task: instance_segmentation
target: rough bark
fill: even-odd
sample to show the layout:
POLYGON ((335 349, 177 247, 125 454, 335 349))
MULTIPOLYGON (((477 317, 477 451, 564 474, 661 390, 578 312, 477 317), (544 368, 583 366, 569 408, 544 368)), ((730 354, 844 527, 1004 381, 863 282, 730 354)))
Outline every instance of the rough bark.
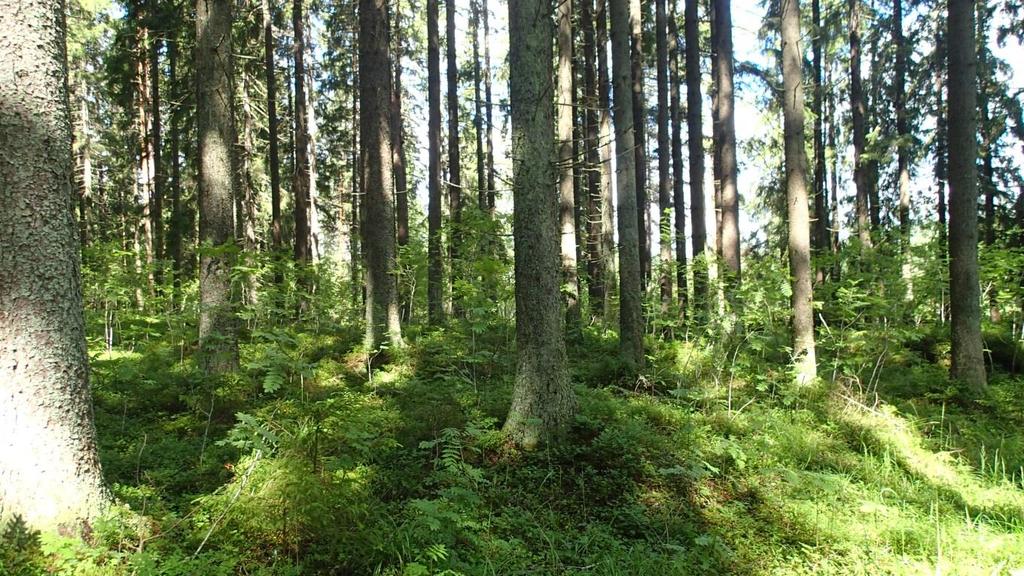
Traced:
POLYGON ((594 23, 594 0, 582 0, 580 4, 580 25, 582 32, 584 132, 587 223, 586 235, 588 290, 591 317, 603 315, 606 290, 605 260, 603 255, 602 200, 599 122, 598 117, 597 55, 596 38, 594 23))
POLYGON ((850 98, 854 152, 854 181, 856 192, 855 206, 858 238, 863 246, 871 247, 871 238, 869 220, 869 197, 866 161, 864 159, 866 138, 865 117, 865 107, 863 93, 861 71, 861 39, 860 30, 861 0, 848 0, 849 10, 850 74, 850 98))
POLYGON ((557 45, 556 118, 556 137, 558 144, 557 154, 559 171, 558 176, 560 205, 560 245, 563 288, 562 292, 565 299, 566 318, 569 331, 576 331, 580 325, 579 287, 577 271, 575 200, 574 182, 573 119, 573 61, 572 0, 558 0, 556 9, 557 45))
POLYGON ((660 268, 659 283, 662 306, 664 311, 672 300, 674 279, 671 268, 672 254, 672 193, 671 170, 671 154, 669 122, 668 33, 668 17, 666 0, 657 0, 655 21, 656 33, 656 71, 658 108, 657 112, 659 230, 659 246, 660 268))
POLYGON ((894 75, 894 84, 897 138, 897 171, 899 194, 899 219, 901 243, 904 262, 904 277, 909 280, 909 270, 906 266, 909 255, 910 231, 910 166, 909 149, 911 142, 907 118, 906 95, 906 86, 907 48, 903 32, 903 0, 893 0, 893 20, 892 39, 896 52, 894 75))
MULTIPOLYGON (((408 245, 409 239, 409 200, 404 142, 402 78, 403 68, 402 59, 405 50, 401 34, 402 30, 401 1, 395 1, 395 12, 394 44, 395 48, 394 67, 394 84, 392 93, 390 115, 392 136, 391 149, 394 172, 397 238, 399 250, 408 245)), ((401 317, 407 321, 411 318, 411 302, 404 290, 400 290, 401 317)))
POLYGON ((699 313, 707 309, 708 303, 708 263, 706 251, 707 236, 706 227, 704 181, 704 156, 701 85, 700 40, 698 13, 699 0, 685 0, 685 38, 687 101, 687 121, 690 191, 690 200, 695 311, 699 313))
POLYGON ((781 0, 782 64, 784 85, 783 98, 786 179, 789 235, 789 258, 792 289, 792 310, 793 352, 798 385, 807 385, 816 379, 816 370, 811 269, 810 222, 806 184, 806 161, 804 143, 803 55, 800 44, 800 15, 799 0, 781 0))
MULTIPOLYGON (((716 143, 720 165, 721 217, 721 254, 726 273, 726 293, 731 296, 740 284, 741 276, 739 220, 739 199, 738 195, 734 92, 734 65, 730 0, 715 0, 714 16, 715 40, 713 56, 717 61, 717 72, 715 77, 718 117, 718 123, 716 143)), ((735 307, 739 300, 728 298, 735 307)))
POLYGON ((948 127, 949 149, 949 227, 951 335, 951 377, 965 385, 971 394, 980 395, 987 388, 980 323, 980 293, 977 254, 978 233, 977 229, 976 128, 975 114, 977 98, 974 16, 974 2, 970 0, 948 0, 948 127))
POLYGON ((231 271, 234 261, 232 242, 233 235, 234 159, 233 144, 235 140, 232 89, 233 67, 231 44, 232 6, 230 0, 196 0, 196 32, 195 67, 197 91, 196 122, 198 137, 198 173, 200 260, 199 284, 200 298, 200 314, 199 329, 200 349, 199 362, 204 371, 217 374, 237 368, 238 354, 231 294, 231 271))
POLYGON ((443 288, 443 268, 441 238, 441 201, 441 177, 440 160, 441 138, 440 55, 439 43, 439 11, 438 0, 427 0, 426 7, 428 47, 428 173, 428 309, 429 321, 433 324, 442 323, 444 315, 443 288))
POLYGON ((65 46, 64 2, 60 0, 11 0, 0 13, 0 113, 0 519, 19 514, 34 528, 75 527, 98 516, 110 498, 102 479, 96 444, 88 376, 88 360, 83 321, 78 231, 73 216, 71 133, 65 46))
POLYGON ((634 136, 633 76, 631 68, 630 31, 636 24, 640 12, 629 9, 635 0, 608 0, 610 11, 612 54, 616 155, 616 183, 619 215, 618 222, 620 312, 620 352, 623 360, 632 372, 642 368, 644 358, 643 343, 642 278, 638 208, 636 188, 638 184, 634 136))
POLYGON ((366 320, 365 345, 371 353, 386 346, 402 346, 395 266, 395 229, 390 110, 392 85, 388 10, 388 0, 359 0, 359 81, 361 165, 365 198, 362 243, 367 270, 365 286, 366 292, 366 320))
POLYGON ((576 409, 576 401, 570 386, 566 355, 561 296, 559 292, 559 207, 551 184, 554 180, 555 139, 550 87, 552 75, 552 0, 518 0, 509 4, 510 50, 509 54, 513 171, 517 368, 511 407, 503 429, 516 442, 528 450, 554 438, 568 426, 576 409))
POLYGON ((294 152, 295 159, 292 182, 294 230, 295 234, 294 257, 298 264, 308 264, 312 258, 310 239, 310 186, 309 129, 306 104, 305 37, 304 31, 303 0, 294 0, 292 13, 294 41, 293 47, 294 69, 294 152))

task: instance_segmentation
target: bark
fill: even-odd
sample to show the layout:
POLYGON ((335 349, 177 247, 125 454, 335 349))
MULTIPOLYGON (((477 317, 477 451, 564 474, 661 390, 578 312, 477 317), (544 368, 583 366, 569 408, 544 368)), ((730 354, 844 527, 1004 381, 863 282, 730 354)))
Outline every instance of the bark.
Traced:
POLYGON ((945 45, 944 22, 939 22, 935 40, 934 83, 936 102, 936 124, 934 157, 935 161, 934 169, 937 191, 937 207, 939 226, 938 235, 940 257, 944 262, 948 256, 947 227, 947 201, 946 196, 947 166, 947 111, 944 104, 945 82, 945 73, 947 65, 947 55, 945 45))
POLYGON ((677 296, 680 309, 680 319, 685 321, 688 302, 686 242, 685 232, 686 228, 685 193, 682 138, 683 137, 681 99, 679 88, 681 81, 679 70, 680 58, 683 51, 682 41, 677 28, 676 2, 673 0, 668 22, 670 39, 670 121, 672 129, 671 144, 672 170, 672 190, 673 194, 675 235, 677 296))
POLYGON ((588 288, 591 316, 603 315, 606 290, 605 258, 603 252, 603 229, 602 224, 603 200, 601 175, 600 142, 598 112, 599 103, 597 79, 597 52, 594 22, 594 0, 581 0, 580 25, 582 32, 583 83, 585 169, 587 203, 587 231, 586 235, 588 288))
POLYGON ((234 159, 233 144, 235 140, 232 89, 233 67, 231 48, 232 6, 230 0, 196 0, 196 33, 195 68, 197 91, 196 124, 198 136, 198 171, 200 262, 199 284, 200 296, 200 319, 199 323, 200 365, 205 372, 220 374, 237 368, 238 354, 231 294, 231 270, 234 262, 232 242, 233 233, 234 159))
MULTIPOLYGON (((88 102, 88 89, 83 75, 80 83, 79 106, 79 115, 81 139, 77 147, 77 159, 79 163, 80 177, 78 181, 79 188, 78 193, 78 220, 80 241, 83 249, 88 245, 89 237, 88 232, 87 203, 92 200, 93 190, 93 178, 91 125, 88 102)), ((74 132, 71 137, 74 139, 74 132)))
POLYGON ((700 37, 698 11, 699 0, 685 0, 685 37, 687 101, 687 120, 692 241, 695 311, 702 312, 708 308, 708 261, 706 251, 707 236, 706 227, 704 181, 704 148, 703 141, 700 48, 700 37))
POLYGON ((153 177, 151 207, 153 258, 155 265, 153 272, 156 284, 162 284, 163 278, 164 236, 163 215, 164 184, 166 179, 162 159, 162 131, 160 85, 161 72, 159 58, 161 39, 156 32, 151 32, 152 35, 149 48, 150 116, 150 137, 151 158, 153 177))
POLYGON ((861 73, 861 44, 860 30, 861 0, 849 0, 850 82, 850 100, 852 119, 854 154, 854 180, 856 192, 855 204, 858 238, 864 247, 871 247, 871 238, 869 222, 869 196, 866 160, 864 159, 866 138, 865 125, 865 109, 861 73))
MULTIPOLYGON (((893 0, 893 34, 892 39, 896 52, 894 76, 897 140, 897 169, 899 192, 899 220, 904 262, 909 256, 910 228, 910 166, 909 149, 911 137, 907 120, 906 97, 906 86, 907 48, 903 33, 903 19, 902 0, 893 0)), ((904 270, 904 277, 908 278, 908 270, 904 270)))
MULTIPOLYGON (((822 45, 825 40, 821 25, 820 0, 812 0, 812 37, 813 103, 814 187, 814 217, 812 241, 816 254, 820 256, 826 254, 830 247, 828 228, 829 220, 827 200, 826 177, 826 163, 823 106, 824 92, 822 82, 823 78, 822 63, 822 45)), ((824 280, 824 267, 819 266, 817 272, 819 284, 824 280)))
POLYGON ((351 191, 350 240, 352 295, 351 300, 354 308, 364 304, 365 296, 362 265, 361 236, 364 227, 363 216, 363 178, 360 143, 359 138, 359 109, 358 66, 354 66, 351 90, 351 157, 350 161, 351 169, 352 187, 351 191))
POLYGON ((800 44, 800 15, 799 0, 781 0, 782 63, 784 86, 783 99, 786 179, 789 235, 789 258, 792 289, 792 306, 793 352, 798 385, 808 385, 816 379, 816 370, 811 273, 810 223, 806 185, 806 161, 804 145, 804 132, 803 55, 800 44))
MULTIPOLYGON (((403 111, 402 77, 403 69, 402 58, 405 51, 401 33, 402 32, 401 1, 395 2, 395 24, 394 43, 395 47, 394 78, 394 86, 391 102, 392 157, 394 165, 397 239, 400 254, 403 247, 407 246, 409 241, 409 195, 407 175, 404 130, 403 111)), ((412 314, 412 300, 403 288, 400 293, 401 318, 409 322, 412 314)))
POLYGON ((970 0, 948 0, 948 119, 950 192, 949 205, 949 227, 951 330, 951 377, 966 386, 970 394, 979 395, 986 390, 986 380, 980 322, 980 295, 977 253, 978 233, 977 229, 976 128, 975 114, 977 98, 974 16, 974 2, 970 0))
MULTIPOLYGON (((461 277, 461 227, 462 195, 459 109, 457 47, 455 21, 457 0, 445 0, 446 17, 447 107, 448 147, 447 151, 448 181, 448 197, 451 222, 451 229, 449 247, 449 257, 451 264, 451 288, 461 277)), ((457 316, 461 313, 457 294, 453 293, 453 311, 457 316)))
POLYGON ((188 221, 181 200, 181 171, 180 154, 181 132, 181 105, 182 95, 177 78, 177 63, 179 48, 179 40, 168 42, 168 51, 169 84, 173 104, 169 112, 169 127, 170 177, 169 182, 171 209, 171 218, 168 239, 168 250, 170 254, 173 279, 173 292, 175 302, 179 302, 183 271, 183 238, 188 221))
POLYGON ((572 0, 558 0, 556 9, 557 29, 557 60, 556 107, 558 154, 558 175, 560 206, 560 246, 563 289, 568 329, 574 333, 580 326, 579 286, 577 272, 577 258, 574 177, 573 124, 573 88, 572 45, 573 41, 572 20, 572 0))
POLYGON ((598 72, 598 116, 600 145, 598 151, 600 166, 601 222, 601 254, 604 272, 603 310, 607 313, 611 305, 611 288, 616 282, 615 254, 614 191, 612 176, 611 160, 613 140, 610 95, 610 74, 607 54, 608 38, 607 7, 608 0, 596 0, 595 31, 598 72))
POLYGON ((103 483, 95 439, 81 294, 79 242, 72 206, 71 120, 68 95, 65 44, 64 3, 60 0, 11 0, 0 14, 0 62, 0 165, 0 504, 0 515, 4 520, 18 513, 32 528, 49 529, 60 527, 75 529, 98 516, 111 498, 103 483))
MULTIPOLYGON (((739 201, 737 183, 737 167, 733 77, 734 73, 731 8, 731 0, 713 0, 715 4, 713 25, 715 29, 715 43, 713 54, 717 61, 717 72, 715 79, 718 116, 718 125, 716 143, 720 165, 721 215, 721 254, 726 272, 726 295, 733 295, 741 280, 739 217, 739 201)), ((738 305, 738 300, 730 299, 734 306, 738 305)))
POLYGON ((655 25, 656 29, 657 91, 658 108, 657 112, 659 228, 659 253, 661 268, 659 282, 662 307, 665 312, 672 299, 674 278, 671 269, 672 253, 672 221, 671 217, 672 205, 671 154, 669 123, 668 32, 668 17, 666 0, 657 0, 655 25))
POLYGON ((644 359, 643 342, 642 279, 638 209, 636 188, 638 184, 634 136, 633 76, 631 68, 630 30, 636 26, 640 11, 630 10, 635 0, 609 0, 611 30, 616 154, 616 183, 619 215, 618 222, 619 260, 620 331, 619 335, 621 356, 630 371, 635 372, 642 368, 644 359))
POLYGON ((274 54, 276 45, 273 33, 273 18, 270 0, 262 0, 264 47, 264 67, 267 105, 268 141, 268 159, 270 178, 271 204, 271 230, 272 246, 275 251, 281 251, 283 240, 281 202, 280 159, 278 136, 277 93, 274 54))
POLYGON ((360 135, 363 181, 365 193, 365 224, 362 228, 363 247, 367 269, 366 282, 366 322, 365 345, 371 354, 385 346, 398 347, 402 345, 397 287, 395 272, 395 232, 390 110, 392 84, 388 11, 388 0, 359 0, 359 64, 360 135))
POLYGON ((566 355, 559 272, 559 207, 551 184, 555 179, 553 160, 556 152, 550 88, 552 73, 552 0, 518 0, 509 4, 510 53, 509 58, 513 170, 515 271, 517 370, 511 405, 503 430, 518 444, 529 450, 555 438, 568 427, 576 410, 576 401, 570 385, 566 355))
POLYGON ((483 118, 482 79, 479 36, 480 30, 480 11, 479 0, 471 0, 470 32, 472 48, 472 73, 474 100, 474 114, 473 118, 475 142, 475 152, 477 203, 481 212, 486 213, 488 208, 486 177, 486 159, 484 149, 483 118))
POLYGON ((487 0, 481 0, 482 6, 484 62, 483 76, 484 86, 486 133, 485 142, 486 146, 487 184, 487 207, 490 215, 493 216, 496 198, 495 175, 493 151, 493 121, 490 49, 489 9, 487 0))
POLYGON ((444 313, 443 290, 443 270, 441 236, 441 172, 440 167, 441 131, 440 62, 439 37, 439 13, 438 0, 427 0, 426 8, 428 47, 428 196, 428 314, 430 323, 437 324, 443 322, 444 313))
POLYGON ((643 62, 644 56, 642 41, 643 37, 641 0, 629 0, 631 88, 632 92, 632 111, 633 115, 636 193, 638 233, 641 269, 641 292, 645 291, 651 272, 650 221, 649 199, 647 193, 646 111, 643 82, 644 78, 643 62))
POLYGON ((310 239, 310 186, 309 130, 306 103, 305 41, 304 36, 303 0, 294 0, 292 13, 294 37, 294 124, 293 134, 294 140, 294 165, 292 187, 294 198, 293 211, 295 234, 294 259, 298 264, 308 264, 312 258, 310 239))

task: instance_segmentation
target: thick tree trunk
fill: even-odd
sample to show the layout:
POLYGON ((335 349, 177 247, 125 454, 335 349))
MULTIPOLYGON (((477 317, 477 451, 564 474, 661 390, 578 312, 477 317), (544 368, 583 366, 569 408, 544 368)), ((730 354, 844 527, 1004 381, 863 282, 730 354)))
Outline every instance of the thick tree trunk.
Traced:
POLYGON ((238 361, 238 351, 235 333, 236 324, 232 307, 231 272, 234 260, 230 246, 233 238, 234 154, 235 130, 233 112, 232 84, 233 66, 231 47, 232 6, 230 0, 196 0, 196 34, 195 67, 197 89, 196 118, 199 163, 198 170, 200 261, 199 283, 200 297, 199 337, 200 341, 200 365, 204 371, 217 374, 236 369, 238 361))
POLYGON ((695 311, 701 316, 708 306, 708 261, 706 251, 707 236, 705 218, 704 167, 704 154, 702 112, 700 48, 700 36, 698 14, 699 0, 685 0, 685 38, 687 101, 687 120, 691 216, 695 311))
POLYGON ((103 483, 96 444, 88 376, 88 359, 83 322, 79 245, 72 204, 71 122, 68 97, 63 0, 11 0, 0 13, 0 61, 5 62, 0 68, 0 183, 0 515, 4 520, 18 513, 33 528, 50 529, 62 526, 76 531, 81 523, 98 517, 110 497, 103 483))
POLYGON ((811 271, 810 223, 806 185, 806 161, 804 143, 803 55, 800 44, 800 9, 798 0, 781 0, 782 62, 784 86, 783 99, 786 179, 789 234, 789 258, 792 287, 792 308, 793 350, 798 385, 807 385, 815 380, 816 372, 811 271))
POLYGON ((280 158, 278 136, 277 93, 274 54, 276 45, 273 33, 273 20, 270 0, 262 0, 264 47, 264 69, 266 89, 269 157, 268 162, 269 166, 271 199, 271 230, 272 246, 275 251, 281 251, 283 240, 281 201, 280 158))
POLYGON ((865 109, 861 73, 861 41, 860 30, 861 0, 849 0, 850 84, 850 100, 852 119, 854 154, 854 180, 856 192, 855 202, 857 229, 858 236, 863 246, 871 247, 871 238, 869 220, 869 198, 867 170, 867 163, 864 158, 866 141, 865 124, 865 109))
POLYGON ((359 59, 360 135, 363 181, 365 193, 365 224, 362 228, 363 246, 367 268, 366 283, 366 326, 365 345, 371 353, 385 346, 397 347, 402 345, 395 267, 395 232, 390 110, 393 71, 389 50, 388 0, 359 0, 359 59))
POLYGON ((949 202, 949 233, 952 358, 951 377, 965 385, 971 394, 980 395, 986 390, 986 380, 980 322, 980 295, 977 253, 977 231, 976 126, 975 116, 977 96, 974 18, 974 2, 970 0, 948 0, 949 75, 948 108, 950 195, 949 202))
POLYGON ((671 144, 672 170, 672 185, 674 209, 676 278, 681 321, 686 319, 688 300, 686 241, 685 233, 686 229, 685 193, 683 155, 683 137, 681 99, 679 88, 681 83, 679 68, 681 55, 683 51, 682 41, 677 28, 676 0, 672 0, 671 9, 668 22, 669 26, 670 58, 670 121, 672 129, 671 144))
MULTIPOLYGON (((713 0, 715 4, 713 25, 715 29, 715 44, 713 55, 717 60, 717 72, 715 80, 718 115, 718 123, 716 143, 720 165, 721 215, 721 256, 725 267, 726 289, 727 295, 735 294, 735 288, 740 285, 741 275, 739 219, 739 202, 737 182, 737 165, 733 78, 734 74, 731 10, 731 0, 713 0)), ((738 305, 738 300, 729 298, 733 305, 738 305)))
POLYGON ((308 264, 312 258, 310 240, 310 186, 309 129, 306 105, 306 84, 303 0, 294 0, 292 13, 294 40, 293 50, 294 66, 294 155, 295 159, 292 182, 292 190, 294 197, 293 211, 295 235, 294 258, 298 264, 308 264))
POLYGON ((449 253, 451 276, 450 288, 453 290, 453 311, 457 316, 461 314, 458 294, 454 293, 454 285, 461 277, 461 234, 462 190, 459 109, 459 97, 458 90, 459 84, 457 54, 456 29, 455 23, 456 17, 457 0, 445 0, 446 18, 447 106, 448 146, 447 150, 448 184, 448 195, 450 219, 450 230, 449 253))
POLYGON ((636 187, 638 183, 634 136, 633 74, 631 69, 630 30, 638 25, 639 11, 630 9, 635 0, 608 0, 610 9, 612 52, 616 155, 616 183, 619 215, 618 222, 620 313, 620 351, 623 360, 632 372, 642 368, 644 359, 643 341, 642 278, 639 225, 636 187))
POLYGON ((433 324, 440 324, 444 318, 442 245, 441 240, 442 212, 440 155, 441 145, 441 99, 440 95, 439 0, 427 0, 426 6, 428 49, 428 207, 428 310, 429 321, 433 324))
POLYGON ((560 245, 563 288, 562 293, 565 299, 566 319, 569 331, 574 332, 580 327, 579 289, 577 267, 574 177, 573 124, 573 60, 572 0, 558 0, 556 9, 557 29, 557 62, 556 108, 558 153, 560 213, 560 245))
POLYGON ((552 75, 551 0, 518 0, 509 3, 510 50, 509 55, 513 172, 516 318, 517 369, 511 407, 503 429, 516 442, 528 450, 554 438, 569 425, 576 410, 576 401, 570 386, 566 355, 559 270, 559 207, 551 185, 554 180, 555 139, 550 87, 552 75))
POLYGON ((647 189, 646 112, 644 90, 644 57, 642 41, 643 37, 641 0, 629 0, 630 36, 630 52, 632 103, 634 140, 636 195, 639 246, 641 269, 641 292, 645 291, 651 272, 650 221, 649 199, 647 189))
POLYGON ((668 32, 668 18, 666 0, 657 0, 655 24, 656 30, 657 90, 658 164, 659 236, 660 277, 659 282, 662 307, 664 312, 672 299, 673 289, 673 277, 671 268, 672 256, 672 225, 671 212, 672 208, 671 157, 669 123, 668 32))

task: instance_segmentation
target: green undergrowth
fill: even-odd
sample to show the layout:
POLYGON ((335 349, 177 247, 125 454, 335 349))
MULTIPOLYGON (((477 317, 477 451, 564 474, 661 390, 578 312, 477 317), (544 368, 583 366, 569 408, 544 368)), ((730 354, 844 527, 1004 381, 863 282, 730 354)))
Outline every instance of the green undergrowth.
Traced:
POLYGON ((197 372, 181 330, 152 335, 109 350, 96 345, 92 357, 96 420, 104 471, 120 503, 80 539, 33 533, 19 524, 3 527, 0 574, 377 574, 382 575, 629 574, 1019 574, 1024 568, 1024 410, 1019 379, 997 372, 989 398, 970 404, 950 391, 942 368, 916 343, 882 345, 855 335, 822 346, 823 385, 809 390, 792 390, 784 337, 751 331, 713 344, 697 339, 667 343, 650 340, 650 358, 642 379, 623 379, 614 334, 589 327, 569 352, 581 410, 563 442, 528 454, 510 447, 500 432, 514 379, 514 328, 498 321, 488 325, 409 333, 409 349, 391 352, 392 364, 371 374, 358 353, 358 330, 326 323, 314 331, 277 328, 251 329, 243 343, 240 372, 214 380, 197 372))

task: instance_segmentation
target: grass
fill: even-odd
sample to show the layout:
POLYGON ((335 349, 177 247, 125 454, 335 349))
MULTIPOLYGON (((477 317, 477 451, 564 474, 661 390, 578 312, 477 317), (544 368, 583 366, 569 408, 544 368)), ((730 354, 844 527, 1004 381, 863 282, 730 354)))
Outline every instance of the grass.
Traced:
MULTIPOLYGON (((92 364, 97 426, 105 473, 122 504, 84 542, 46 533, 34 561, 0 559, 34 573, 101 574, 495 574, 1020 574, 1024 568, 1023 409, 1019 378, 996 376, 986 406, 964 404, 948 393, 942 369, 911 350, 896 350, 877 372, 869 394, 843 377, 809 391, 791 391, 785 358, 755 335, 727 345, 653 342, 645 379, 624 381, 615 362, 615 336, 592 330, 569 352, 581 411, 564 443, 526 454, 507 446, 499 431, 510 397, 514 367, 510 326, 499 324, 478 332, 447 330, 416 334, 412 346, 384 370, 368 375, 355 352, 359 335, 350 328, 327 325, 315 333, 280 329, 255 334, 242 348, 243 371, 215 382, 198 373, 174 336, 157 336, 126 349, 95 351, 92 364)), ((0 550, 15 550, 13 535, 0 550)))

